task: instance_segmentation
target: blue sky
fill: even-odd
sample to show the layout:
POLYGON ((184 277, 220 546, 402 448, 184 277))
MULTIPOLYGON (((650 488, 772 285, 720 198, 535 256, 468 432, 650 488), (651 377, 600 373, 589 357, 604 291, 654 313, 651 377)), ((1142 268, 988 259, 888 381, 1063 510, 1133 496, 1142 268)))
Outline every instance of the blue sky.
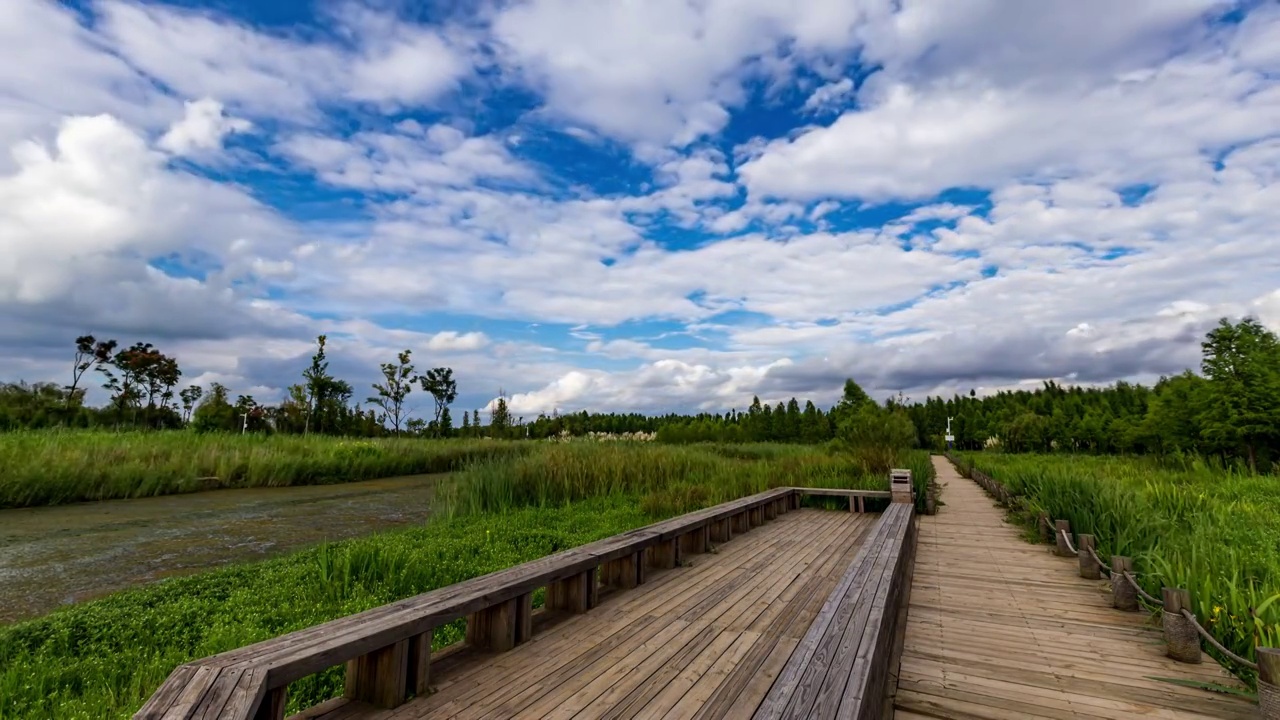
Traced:
POLYGON ((220 382, 269 401, 298 378, 316 334, 328 334, 335 366, 360 389, 373 381, 377 366, 409 347, 420 366, 454 366, 465 408, 487 405, 501 388, 520 414, 584 409, 654 412, 744 407, 752 398, 835 400, 844 377, 854 376, 877 396, 982 391, 1059 381, 1147 380, 1197 364, 1199 335, 1220 316, 1252 314, 1280 327, 1280 188, 1280 12, 1270 3, 1181 0, 1059 2, 820 0, 790 8, 762 0, 591 2, 544 0, 481 3, 14 0, 0 22, 0 204, 0 378, 60 381, 73 337, 85 332, 152 343, 177 355, 192 383, 220 382))

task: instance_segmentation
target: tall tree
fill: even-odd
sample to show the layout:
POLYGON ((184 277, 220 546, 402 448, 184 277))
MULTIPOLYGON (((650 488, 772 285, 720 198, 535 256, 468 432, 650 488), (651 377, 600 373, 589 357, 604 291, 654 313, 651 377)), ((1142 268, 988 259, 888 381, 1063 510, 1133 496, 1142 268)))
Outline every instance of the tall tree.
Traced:
POLYGON ((495 403, 491 412, 490 427, 490 433, 492 437, 498 438, 504 436, 512 424, 512 419, 504 391, 500 390, 499 395, 495 403))
POLYGON ((384 383, 374 383, 373 387, 377 392, 376 396, 368 398, 368 402, 372 403, 380 407, 391 421, 395 434, 399 435, 400 427, 404 414, 404 405, 408 394, 412 391, 414 382, 418 380, 414 373, 414 367, 410 361, 411 350, 406 349, 397 356, 397 363, 382 363, 381 368, 384 379, 384 383))
POLYGON ((66 403, 68 408, 81 402, 84 391, 78 388, 79 383, 85 373, 110 361, 113 353, 118 344, 116 340, 99 341, 92 335, 85 335, 76 338, 76 349, 73 361, 72 383, 65 388, 67 392, 66 403))
POLYGON ((326 354, 327 336, 322 334, 317 337, 317 352, 312 356, 311 365, 303 372, 304 384, 306 391, 306 418, 304 424, 304 435, 309 433, 326 403, 338 389, 336 379, 328 373, 328 362, 326 354))
POLYGON ((198 385, 191 385, 179 392, 179 397, 182 403, 183 413, 182 419, 184 424, 190 422, 193 410, 203 395, 203 388, 198 385))
POLYGON ((238 431, 240 427, 235 416, 235 410, 229 400, 229 389, 221 383, 216 382, 211 384, 209 391, 195 409, 192 418, 192 427, 199 432, 219 432, 238 431))
POLYGON ((1280 438, 1280 343, 1275 335, 1253 318, 1246 318, 1235 324, 1223 317, 1202 344, 1202 368, 1207 380, 1207 403, 1203 433, 1207 439, 1225 449, 1242 448, 1251 469, 1257 471, 1257 449, 1280 438))
POLYGON ((428 370, 425 375, 419 378, 422 389, 432 395, 435 405, 435 410, 433 418, 434 427, 439 430, 444 413, 450 404, 456 400, 457 394, 457 385, 453 377, 453 369, 446 367, 439 367, 428 370))

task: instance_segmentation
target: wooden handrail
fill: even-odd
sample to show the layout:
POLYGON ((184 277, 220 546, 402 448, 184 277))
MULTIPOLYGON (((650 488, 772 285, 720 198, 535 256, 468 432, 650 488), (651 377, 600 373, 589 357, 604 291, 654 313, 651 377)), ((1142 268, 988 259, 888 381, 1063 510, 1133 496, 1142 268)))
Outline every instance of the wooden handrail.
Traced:
POLYGON ((372 609, 179 666, 133 718, 140 720, 223 718, 230 720, 279 720, 284 717, 285 690, 291 682, 336 665, 347 663, 346 695, 390 708, 427 689, 432 630, 442 625, 468 616, 468 642, 502 650, 529 639, 532 591, 547 586, 547 607, 582 612, 593 606, 601 567, 608 583, 630 588, 644 581, 646 558, 661 568, 679 564, 681 553, 705 551, 710 540, 722 540, 799 506, 801 494, 819 494, 810 489, 781 487, 661 522, 372 609))

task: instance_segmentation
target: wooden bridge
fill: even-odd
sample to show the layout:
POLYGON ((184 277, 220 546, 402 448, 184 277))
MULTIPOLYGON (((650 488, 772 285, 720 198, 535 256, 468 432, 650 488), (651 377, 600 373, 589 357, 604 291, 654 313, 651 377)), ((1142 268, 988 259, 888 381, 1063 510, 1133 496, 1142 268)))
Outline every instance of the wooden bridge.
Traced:
POLYGON ((908 479, 895 477, 891 492, 781 488, 680 517, 399 602, 179 667, 134 718, 216 718, 278 720, 284 717, 288 683, 336 665, 346 665, 345 694, 295 716, 329 720, 445 718, 993 718, 1253 718, 1259 711, 1252 701, 1153 679, 1159 677, 1239 686, 1216 664, 1189 665, 1168 660, 1146 615, 1114 611, 1103 585, 1080 578, 1073 563, 1025 541, 974 483, 960 478, 946 459, 934 458, 944 506, 936 516, 915 516, 908 479), (467 617, 467 642, 431 653, 432 629, 467 617), (847 496, 850 513, 801 507, 805 495, 847 496), (532 608, 533 591, 545 587, 545 608, 532 608))

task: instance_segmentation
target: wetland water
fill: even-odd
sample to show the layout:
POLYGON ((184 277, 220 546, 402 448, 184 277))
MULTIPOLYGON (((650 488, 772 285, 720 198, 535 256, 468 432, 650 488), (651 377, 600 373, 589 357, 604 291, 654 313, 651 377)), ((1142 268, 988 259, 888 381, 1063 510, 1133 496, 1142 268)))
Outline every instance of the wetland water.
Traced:
POLYGON ((200 493, 49 507, 0 510, 0 624, 44 614, 61 606, 171 576, 188 574, 232 563, 262 559, 322 541, 356 537, 427 519, 436 485, 446 475, 422 475, 330 485, 218 490, 200 493))

